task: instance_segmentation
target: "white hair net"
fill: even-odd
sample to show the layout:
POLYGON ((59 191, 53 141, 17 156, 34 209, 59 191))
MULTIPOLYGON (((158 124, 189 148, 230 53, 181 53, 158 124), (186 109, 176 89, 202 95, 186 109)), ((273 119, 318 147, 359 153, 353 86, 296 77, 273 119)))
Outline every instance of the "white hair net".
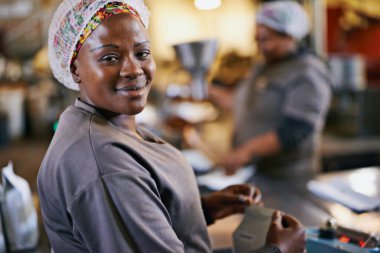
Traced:
POLYGON ((310 27, 309 20, 307 14, 301 5, 296 2, 292 1, 277 1, 273 2, 264 3, 258 11, 256 15, 256 23, 264 25, 276 31, 284 33, 292 37, 297 40, 301 40, 309 31, 310 27))
POLYGON ((148 28, 149 22, 149 11, 142 0, 64 0, 59 6, 54 14, 50 25, 48 37, 48 49, 49 61, 53 74, 56 79, 67 87, 74 90, 79 90, 78 84, 74 82, 70 70, 70 64, 77 43, 87 24, 98 10, 110 2, 118 2, 128 4, 137 11, 145 27, 148 28))

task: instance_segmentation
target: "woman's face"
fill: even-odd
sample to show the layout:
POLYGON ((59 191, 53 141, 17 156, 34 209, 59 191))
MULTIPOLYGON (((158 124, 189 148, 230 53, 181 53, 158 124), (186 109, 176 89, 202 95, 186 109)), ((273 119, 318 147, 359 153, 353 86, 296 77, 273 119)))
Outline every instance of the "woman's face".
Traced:
POLYGON ((128 14, 116 14, 103 21, 87 39, 82 46, 74 63, 72 69, 73 78, 79 84, 81 97, 82 100, 99 108, 118 114, 134 115, 141 112, 145 106, 156 68, 151 52, 151 47, 147 31, 140 21, 135 16, 128 14))
POLYGON ((290 36, 282 35, 273 30, 272 29, 258 23, 257 28, 256 35, 255 39, 257 43, 258 47, 260 51, 263 55, 267 63, 268 62, 274 62, 282 58, 292 52, 296 51, 296 42, 290 36))

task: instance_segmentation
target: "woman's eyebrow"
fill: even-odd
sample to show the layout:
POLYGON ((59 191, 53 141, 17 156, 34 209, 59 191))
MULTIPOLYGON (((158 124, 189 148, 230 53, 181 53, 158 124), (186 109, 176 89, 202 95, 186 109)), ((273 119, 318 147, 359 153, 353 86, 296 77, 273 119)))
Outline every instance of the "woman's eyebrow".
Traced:
MULTIPOLYGON (((102 48, 108 48, 106 47, 113 48, 119 48, 119 46, 112 44, 106 44, 108 45, 103 45, 90 49, 90 52, 92 52, 96 50, 98 50, 102 48)), ((140 42, 135 44, 134 47, 137 47, 143 44, 150 43, 150 41, 148 40, 146 41, 140 42)))
POLYGON ((150 41, 148 40, 140 42, 139 42, 134 45, 134 47, 137 47, 143 45, 141 44, 146 44, 146 43, 150 44, 150 41))
POLYGON ((106 45, 102 45, 98 47, 90 49, 90 52, 92 52, 99 49, 108 47, 113 48, 119 48, 119 46, 112 44, 108 44, 106 45))

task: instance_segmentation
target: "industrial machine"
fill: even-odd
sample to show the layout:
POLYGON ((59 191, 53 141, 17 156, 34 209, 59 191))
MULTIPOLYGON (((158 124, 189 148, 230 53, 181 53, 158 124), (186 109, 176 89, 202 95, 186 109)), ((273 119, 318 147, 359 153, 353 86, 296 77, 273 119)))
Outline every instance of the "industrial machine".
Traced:
POLYGON ((365 232, 358 231, 337 225, 334 219, 328 219, 324 227, 318 228, 306 228, 307 242, 307 252, 310 253, 380 253, 380 239, 378 235, 365 233, 365 232))

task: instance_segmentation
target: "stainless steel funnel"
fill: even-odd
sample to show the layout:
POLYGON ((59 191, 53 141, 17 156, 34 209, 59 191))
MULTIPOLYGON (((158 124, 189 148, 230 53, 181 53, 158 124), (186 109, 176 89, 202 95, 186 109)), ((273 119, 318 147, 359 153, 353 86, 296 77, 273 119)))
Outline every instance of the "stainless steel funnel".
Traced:
POLYGON ((190 73, 192 78, 191 85, 191 95, 194 100, 203 100, 208 97, 208 92, 206 79, 206 75, 209 69, 215 58, 217 50, 217 40, 203 40, 201 41, 197 41, 173 45, 177 56, 181 63, 184 68, 190 73))

